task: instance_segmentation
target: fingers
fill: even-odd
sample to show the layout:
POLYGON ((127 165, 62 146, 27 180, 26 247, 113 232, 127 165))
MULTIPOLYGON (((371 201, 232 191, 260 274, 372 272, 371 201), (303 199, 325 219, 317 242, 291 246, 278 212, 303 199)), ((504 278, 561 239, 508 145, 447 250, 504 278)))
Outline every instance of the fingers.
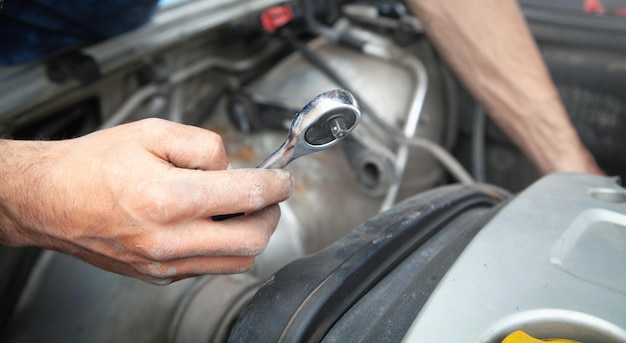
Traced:
POLYGON ((147 146, 151 152, 160 158, 171 163, 176 167, 189 169, 212 170, 223 170, 227 168, 228 164, 228 160, 221 137, 214 132, 197 127, 170 122, 163 120, 151 118, 134 123, 138 126, 136 130, 141 131, 146 136, 147 146))
POLYGON ((284 170, 238 169, 222 171, 200 171, 180 170, 176 173, 169 172, 167 177, 144 180, 137 187, 137 195, 139 199, 132 198, 132 202, 136 204, 137 211, 142 211, 145 215, 162 223, 173 223, 178 221, 199 218, 208 218, 212 216, 242 212, 246 213, 253 212, 279 202, 286 200, 291 194, 293 190, 293 179, 291 174, 284 170))
POLYGON ((211 274, 228 274, 241 273, 250 270, 254 263, 255 257, 243 256, 210 256, 208 257, 192 257, 173 262, 161 263, 154 263, 137 269, 141 276, 141 279, 155 284, 168 284, 175 281, 190 277, 211 274))
POLYGON ((85 261, 90 263, 99 268, 113 272, 133 277, 146 282, 158 285, 166 285, 176 281, 191 277, 210 274, 225 274, 242 273, 253 267, 255 256, 210 256, 190 257, 172 261, 162 262, 152 262, 134 263, 132 264, 121 262, 113 258, 100 256, 95 259, 93 254, 82 249, 79 251, 75 251, 75 255, 85 261))
POLYGON ((215 222, 210 219, 202 219, 184 226, 155 232, 150 238, 140 237, 141 241, 129 242, 128 246, 132 247, 140 255, 144 256, 148 261, 163 263, 189 257, 206 256, 255 256, 263 252, 278 223, 280 212, 278 205, 273 205, 262 210, 224 222, 215 222))
POLYGON ((197 212, 207 216, 236 213, 246 213, 253 212, 272 204, 278 203, 287 199, 293 191, 294 183, 291 173, 285 170, 240 169, 213 173, 211 180, 202 183, 203 187, 197 191, 212 195, 205 204, 195 204, 200 206, 196 208, 197 212))
POLYGON ((95 254, 93 250, 96 246, 84 247, 77 245, 71 249, 72 254, 100 268, 133 277, 150 283, 164 285, 184 278, 208 274, 224 274, 245 272, 252 267, 256 256, 264 251, 277 225, 280 215, 279 205, 273 205, 265 209, 234 219, 227 224, 204 219, 180 228, 172 228, 155 230, 148 236, 143 235, 123 243, 124 247, 120 246, 106 254, 95 254))
POLYGON ((255 257, 263 252, 278 222, 280 211, 278 205, 273 205, 265 209, 239 218, 227 224, 213 222, 209 220, 205 220, 181 229, 160 231, 151 242, 143 241, 134 247, 141 247, 139 253, 144 257, 136 260, 132 263, 134 271, 125 273, 150 283, 161 284, 166 284, 189 277, 208 274, 220 274, 239 273, 249 270, 253 265, 255 257))
POLYGON ((148 119, 126 125, 124 130, 130 130, 143 136, 143 145, 155 156, 172 164, 177 168, 160 169, 161 174, 155 175, 155 167, 149 168, 152 173, 151 177, 139 176, 137 194, 144 199, 133 199, 139 208, 145 207, 144 211, 156 218, 179 220, 186 216, 195 218, 242 212, 252 212, 287 199, 293 190, 293 180, 288 172, 281 170, 225 170, 229 163, 220 137, 215 133, 196 127, 173 123, 157 119, 148 119), (187 169, 198 169, 205 172, 192 171, 187 169))
POLYGON ((221 137, 215 133, 195 127, 188 127, 189 129, 179 134, 179 137, 173 137, 165 142, 164 147, 165 159, 177 167, 181 168, 207 170, 223 170, 227 168, 228 164, 228 160, 221 137))

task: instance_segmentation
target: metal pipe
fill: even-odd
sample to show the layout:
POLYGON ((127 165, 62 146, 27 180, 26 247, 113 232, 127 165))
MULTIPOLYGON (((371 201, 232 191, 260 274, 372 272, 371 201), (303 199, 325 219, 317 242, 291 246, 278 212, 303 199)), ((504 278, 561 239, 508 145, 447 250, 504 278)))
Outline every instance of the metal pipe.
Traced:
MULTIPOLYGON (((126 101, 101 125, 99 129, 109 128, 117 125, 121 123, 140 105, 144 102, 157 94, 165 93, 175 86, 180 84, 201 73, 212 69, 219 68, 237 72, 247 70, 253 68, 265 59, 271 56, 282 49, 282 44, 273 41, 259 54, 252 55, 252 57, 236 61, 215 57, 205 59, 173 73, 163 82, 159 84, 154 83, 143 87, 134 92, 132 96, 126 99, 126 101)), ((172 119, 180 119, 181 116, 177 116, 172 119)))
POLYGON ((150 84, 139 89, 132 94, 109 118, 100 125, 99 129, 104 129, 112 127, 117 125, 123 122, 137 107, 150 98, 158 93, 160 88, 155 84, 150 84))
POLYGON ((404 128, 401 132, 381 121, 377 121, 387 133, 391 135, 391 140, 399 145, 395 159, 396 177, 389 187, 380 209, 381 212, 389 209, 395 202, 402 180, 403 174, 407 164, 411 147, 419 147, 430 153, 454 176, 462 183, 474 183, 473 179, 456 159, 436 143, 423 139, 414 138, 418 126, 428 87, 428 74, 424 65, 421 60, 405 52, 385 39, 375 37, 371 35, 360 35, 347 27, 347 25, 339 25, 333 29, 324 26, 312 18, 308 18, 308 24, 314 32, 336 42, 341 42, 343 38, 350 36, 352 41, 360 42, 360 51, 364 54, 400 65, 411 71, 415 85, 412 100, 409 106, 407 119, 404 128), (396 131, 401 134, 401 138, 395 135, 396 131))
POLYGON ((407 120, 403 130, 405 141, 401 143, 398 149, 395 162, 398 175, 396 180, 390 186, 381 206, 381 211, 389 209, 395 202, 407 163, 410 151, 410 141, 416 133, 423 106, 424 105, 428 86, 428 74, 422 62, 417 58, 403 52, 398 49, 394 49, 396 53, 389 54, 391 62, 397 62, 401 64, 411 71, 414 78, 415 85, 413 99, 410 105, 408 112, 407 120))
MULTIPOLYGON (((107 75, 135 61, 148 57, 176 44, 201 35, 214 28, 255 11, 261 10, 281 2, 283 0, 190 0, 175 6, 158 11, 150 24, 128 33, 85 48, 82 51, 96 60, 103 75, 107 75)), ((13 67, 0 71, 0 79, 11 81, 0 83, 0 93, 3 97, 0 107, 0 119, 3 121, 11 119, 23 112, 33 110, 45 102, 64 93, 78 89, 82 86, 78 81, 73 80, 60 84, 50 81, 46 76, 45 65, 38 63, 34 63, 13 67), (14 87, 16 83, 24 86, 14 87)))

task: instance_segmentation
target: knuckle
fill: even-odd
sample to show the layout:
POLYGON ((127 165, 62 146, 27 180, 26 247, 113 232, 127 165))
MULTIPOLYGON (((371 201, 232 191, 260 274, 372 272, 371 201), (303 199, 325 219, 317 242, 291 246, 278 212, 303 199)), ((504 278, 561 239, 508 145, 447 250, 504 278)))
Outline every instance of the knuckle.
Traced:
POLYGON ((255 257, 248 257, 243 259, 242 259, 240 264, 238 268, 233 271, 236 273, 241 273, 249 271, 253 266, 255 261, 255 257))
POLYGON ((266 187, 262 179, 258 177, 258 170, 246 170, 241 176, 240 178, 243 189, 243 201, 247 211, 253 212, 261 209, 266 206, 266 187))
POLYGON ((242 180, 245 180, 243 184, 246 188, 246 198, 244 199, 249 211, 256 211, 265 208, 269 205, 274 204, 287 199, 291 194, 293 190, 293 178, 290 172, 275 170, 261 170, 256 169, 248 171, 242 175, 242 180))
POLYGON ((231 260, 227 266, 212 268, 205 273, 216 275, 231 274, 243 273, 251 270, 254 265, 255 261, 255 256, 241 256, 239 257, 232 257, 237 260, 231 260))
POLYGON ((132 274, 133 277, 142 281, 155 285, 168 285, 176 280, 175 275, 169 275, 167 272, 167 269, 163 269, 160 263, 147 263, 135 264, 131 266, 134 271, 132 274), (160 270, 165 270, 165 273, 160 270))
POLYGON ((136 241, 133 246, 134 253, 137 255, 150 261, 154 261, 156 260, 152 253, 153 249, 152 245, 151 245, 143 240, 139 241, 136 241))
POLYGON ((222 147, 224 146, 222 137, 218 134, 212 131, 207 130, 206 133, 207 141, 210 146, 218 146, 222 147))
MULTIPOLYGON (((172 243, 164 239, 160 238, 156 234, 152 234, 147 237, 142 237, 141 241, 137 241, 134 247, 136 254, 146 259, 152 264, 167 260, 173 258, 172 243)), ((155 266, 152 266, 154 271, 155 266)))
POLYGON ((246 251, 246 256, 256 256, 264 252, 270 240, 271 234, 265 230, 258 230, 252 235, 248 241, 248 245, 246 251))
POLYGON ((280 201, 285 200, 290 197, 293 192, 294 188, 294 183, 295 183, 293 175, 289 171, 276 169, 271 171, 275 173, 275 178, 276 182, 274 182, 277 188, 278 197, 280 201))
POLYGON ((147 130, 164 128, 167 124, 168 123, 166 120, 159 118, 147 118, 139 121, 138 123, 140 123, 141 127, 147 130))
POLYGON ((154 182, 149 182, 149 184, 142 189, 137 196, 136 202, 138 207, 138 211, 146 216, 148 220, 159 223, 168 223, 175 219, 177 205, 179 206, 173 199, 171 192, 168 188, 154 182))
POLYGON ((281 216, 281 210, 280 205, 276 204, 266 208, 267 217, 269 217, 268 221, 270 228, 271 232, 273 232, 276 227, 277 226, 281 216))
POLYGON ((166 286, 172 283, 177 280, 175 278, 161 277, 157 275, 144 274, 138 279, 140 279, 151 284, 158 286, 166 286))
POLYGON ((174 266, 172 266, 158 262, 152 262, 147 264, 146 264, 141 267, 141 272, 145 275, 154 280, 159 280, 172 282, 177 275, 177 268, 174 266))
POLYGON ((204 144, 203 151, 209 152, 210 156, 209 160, 214 161, 219 161, 221 165, 221 169, 226 169, 228 162, 227 154, 224 145, 222 137, 218 134, 211 131, 206 131, 205 139, 203 140, 204 144))
POLYGON ((158 135, 165 130, 166 126, 168 122, 166 120, 158 118, 147 118, 134 122, 132 122, 129 127, 134 131, 136 131, 144 135, 151 135, 155 134, 158 135))
POLYGON ((248 186, 247 196, 246 200, 248 208, 252 211, 256 211, 261 209, 266 206, 266 201, 264 196, 265 194, 265 186, 260 183, 254 183, 248 186))
POLYGON ((155 262, 163 260, 163 255, 162 250, 156 244, 152 243, 142 242, 143 243, 135 246, 136 252, 139 256, 141 256, 151 262, 155 262))
POLYGON ((165 286, 169 285, 175 281, 174 279, 166 279, 151 278, 148 282, 154 285, 159 286, 165 286))

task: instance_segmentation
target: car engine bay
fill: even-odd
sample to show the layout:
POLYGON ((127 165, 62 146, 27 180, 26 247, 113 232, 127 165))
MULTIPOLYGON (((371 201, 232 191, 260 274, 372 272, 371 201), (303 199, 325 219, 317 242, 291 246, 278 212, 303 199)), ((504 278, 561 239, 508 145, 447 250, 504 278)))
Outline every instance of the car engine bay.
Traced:
MULTIPOLYGON (((290 263, 355 242, 382 227, 431 225, 417 217, 460 208, 452 217, 431 217, 446 225, 474 225, 465 236, 452 229, 425 234, 424 241, 433 238, 432 250, 394 241, 419 236, 402 228, 384 235, 396 245, 354 251, 370 251, 362 267, 350 271, 359 276, 382 260, 379 280, 342 278, 338 283, 372 284, 356 294, 347 292, 354 308, 367 292, 403 295, 400 285, 419 288, 425 293, 408 312, 408 319, 388 330, 396 333, 385 336, 380 328, 358 337, 360 341, 436 340, 453 321, 460 321, 481 308, 471 285, 455 296, 452 275, 461 275, 485 264, 478 251, 517 252, 507 262, 519 264, 520 273, 537 271, 560 287, 577 283, 564 276, 552 277, 551 265, 532 264, 532 244, 513 234, 508 242, 506 227, 536 217, 526 228, 540 242, 564 237, 579 243, 553 250, 550 242, 543 245, 562 270, 602 286, 596 290, 580 281, 580 291, 602 300, 595 306, 570 309, 591 316, 575 319, 564 309, 575 296, 559 298, 559 288, 543 291, 564 301, 546 305, 537 300, 520 305, 508 304, 498 290, 498 268, 506 270, 505 259, 498 259, 480 284, 505 306, 520 307, 539 315, 497 322, 511 313, 491 310, 488 328, 477 322, 465 337, 459 328, 456 341, 479 336, 482 342, 497 342, 507 330, 520 326, 560 335, 575 331, 577 337, 607 342, 626 342, 626 323, 624 317, 626 282, 615 260, 626 256, 626 192, 617 179, 626 176, 623 131, 626 127, 626 87, 623 42, 603 45, 596 39, 563 42, 559 30, 577 30, 560 22, 558 12, 552 17, 531 1, 523 8, 573 121, 583 139, 610 177, 576 175, 544 178, 492 122, 476 100, 464 89, 423 33, 419 22, 401 1, 361 1, 191 0, 160 9, 150 24, 130 33, 30 64, 0 69, 0 132, 5 138, 49 140, 71 138, 142 118, 156 117, 205 128, 221 134, 233 168, 254 168, 285 141, 294 114, 317 95, 333 89, 350 91, 361 109, 360 123, 341 143, 323 151, 302 157, 285 167, 296 177, 295 191, 289 200, 281 204, 281 220, 271 241, 249 272, 235 275, 206 276, 179 281, 164 288, 104 271, 67 255, 36 249, 3 249, 3 297, 2 337, 5 342, 217 342, 234 341, 320 341, 341 341, 364 326, 348 323, 323 332, 283 330, 278 339, 263 338, 259 332, 242 333, 236 321, 262 322, 259 318, 239 316, 267 304, 251 301, 261 287, 270 294, 272 283, 280 278, 306 280, 317 268, 315 263, 294 266, 290 263), (561 257, 584 251, 591 240, 572 238, 570 228, 610 234, 618 246, 606 251, 607 274, 622 276, 608 277, 589 271, 594 267, 569 264, 561 257), (410 275, 421 257, 429 255, 439 264, 424 264, 435 283, 414 285, 417 279, 430 281, 428 273, 387 279, 385 289, 374 286, 390 274, 410 275), (474 299, 449 318, 442 321, 446 309, 465 299, 474 299), (283 24, 283 6, 292 6, 293 18, 283 24), (552 233, 538 229, 539 224, 555 229, 552 233), (600 317, 607 321, 596 325, 591 318, 600 317), (533 318, 544 318, 548 329, 533 318), (578 334, 578 319, 585 324, 578 334), (517 244, 528 244, 522 253, 517 244), (474 260, 474 267, 461 268, 474 260)), ((620 29, 621 38, 626 37, 626 22, 607 20, 593 30, 581 28, 589 34, 620 29)), ((524 287, 540 293, 532 283, 502 281, 507 288, 524 287)), ((363 312, 373 313, 382 305, 363 301, 363 312)), ((269 310, 255 313, 262 318, 280 317, 269 310)), ((283 301, 279 292, 266 299, 270 303, 283 301)), ((307 282, 283 287, 306 289, 307 282)), ((400 308, 404 298, 396 297, 394 304, 400 308)), ((310 326, 323 327, 321 319, 310 326)))

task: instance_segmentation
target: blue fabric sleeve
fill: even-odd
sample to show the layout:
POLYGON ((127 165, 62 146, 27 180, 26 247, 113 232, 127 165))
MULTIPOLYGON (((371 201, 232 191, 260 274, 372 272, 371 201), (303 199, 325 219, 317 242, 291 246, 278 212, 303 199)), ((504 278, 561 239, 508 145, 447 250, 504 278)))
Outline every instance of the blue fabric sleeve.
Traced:
POLYGON ((63 48, 81 44, 90 44, 135 29, 148 22, 157 8, 158 0, 4 0, 0 15, 0 64, 16 64, 26 62, 49 54, 63 48))

